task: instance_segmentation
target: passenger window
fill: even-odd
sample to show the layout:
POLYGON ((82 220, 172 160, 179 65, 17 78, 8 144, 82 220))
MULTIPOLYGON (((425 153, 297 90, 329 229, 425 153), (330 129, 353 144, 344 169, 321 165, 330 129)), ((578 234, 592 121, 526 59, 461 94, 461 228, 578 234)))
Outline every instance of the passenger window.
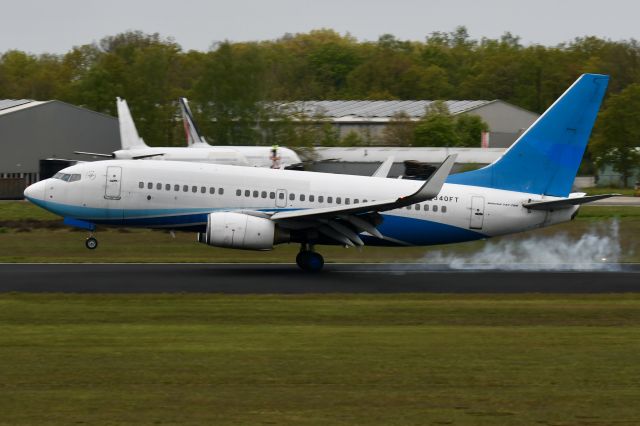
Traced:
POLYGON ((294 201, 295 199, 295 195, 294 193, 290 193, 289 195, 289 199, 290 201, 294 201))
POLYGON ((269 194, 269 198, 271 199, 275 199, 275 192, 270 192, 269 194))
POLYGON ((266 191, 262 191, 261 193, 261 197, 263 198, 267 198, 267 193, 266 191))
POLYGON ((207 190, 206 187, 202 186, 201 188, 201 192, 202 194, 206 193, 207 190))
POLYGON ((415 204, 415 210, 420 210, 420 205, 419 204, 415 204))
POLYGON ((180 185, 176 184, 174 186, 174 191, 180 191, 180 185))
POLYGON ((144 188, 144 184, 143 182, 139 182, 139 188, 142 189, 144 188))
POLYGON ((152 189, 153 187, 153 183, 149 182, 147 185, 148 190, 149 189, 152 189))
POLYGON ((430 205, 426 204, 424 206, 424 211, 429 211, 429 206, 430 205))
POLYGON ((407 208, 405 209, 410 210, 411 209, 411 205, 409 205, 405 207, 407 208))
POLYGON ((333 203, 333 198, 332 196, 328 196, 327 198, 327 202, 329 203, 333 203))
POLYGON ((214 187, 210 187, 209 189, 209 193, 212 195, 216 194, 215 193, 215 189, 214 187))
POLYGON ((300 194, 300 201, 305 201, 305 197, 306 198, 304 194, 300 194))
POLYGON ((219 195, 223 195, 224 193, 224 188, 220 187, 219 189, 218 187, 218 193, 219 195))
POLYGON ((163 189, 162 188, 162 184, 161 183, 157 183, 156 185, 156 189, 159 190, 163 189))
POLYGON ((242 192, 240 189, 237 189, 236 192, 236 196, 241 196, 242 192))
POLYGON ((350 203, 350 198, 345 198, 345 204, 349 205, 350 203))
POLYGON ((285 194, 282 192, 281 191, 278 195, 278 197, 280 200, 284 200, 285 198, 285 194))
POLYGON ((434 205, 432 209, 433 212, 437 212, 438 210, 438 206, 436 205, 434 205))
POLYGON ((254 198, 258 198, 259 196, 259 191, 255 190, 253 192, 253 196, 254 198))
POLYGON ((165 190, 168 191, 172 190, 171 189, 171 185, 170 184, 166 184, 165 186, 165 190))
POLYGON ((323 203, 324 201, 324 196, 320 195, 319 197, 318 195, 318 201, 319 203, 323 203))
POLYGON ((192 191, 193 193, 197 193, 198 188, 196 187, 198 186, 192 186, 192 191))
POLYGON ((313 195, 309 195, 309 200, 310 202, 314 202, 315 200, 315 196, 313 195))
POLYGON ((183 185, 183 190, 184 192, 188 192, 188 185, 183 185))
POLYGON ((354 204, 358 204, 359 202, 359 200, 358 199, 354 199, 354 204))
POLYGON ((446 206, 442 206, 441 208, 441 212, 444 213, 446 213, 447 209, 447 208, 446 206))
POLYGON ((244 195, 246 197, 250 197, 251 193, 251 191, 249 190, 245 190, 244 195))
POLYGON ((336 202, 337 204, 341 204, 341 197, 336 197, 336 202))
POLYGON ((363 203, 366 203, 368 201, 365 199, 363 199, 363 203))

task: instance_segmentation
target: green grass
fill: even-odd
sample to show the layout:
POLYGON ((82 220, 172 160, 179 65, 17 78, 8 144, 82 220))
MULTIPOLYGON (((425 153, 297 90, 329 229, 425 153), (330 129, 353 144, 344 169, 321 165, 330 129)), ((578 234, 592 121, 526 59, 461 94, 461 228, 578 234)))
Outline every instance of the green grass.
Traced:
MULTIPOLYGON (((103 229, 98 232, 100 247, 92 252, 84 247, 85 232, 63 226, 60 219, 45 212, 44 216, 40 215, 43 210, 24 202, 0 203, 0 262, 293 262, 299 248, 295 244, 279 246, 271 252, 242 251, 215 248, 196 243, 194 233, 176 233, 175 240, 168 232, 134 229, 103 229)), ((640 262, 640 249, 637 236, 640 232, 640 208, 631 206, 614 207, 598 206, 584 206, 575 221, 552 227, 490 240, 495 242, 500 240, 517 241, 534 236, 553 236, 563 232, 576 240, 594 228, 605 228, 610 219, 617 218, 620 228, 620 242, 623 262, 640 262)), ((361 250, 322 246, 320 250, 328 262, 430 262, 435 253, 463 255, 478 251, 486 244, 485 240, 467 243, 429 247, 395 248, 365 247, 361 250)))
POLYGON ((615 193, 621 194, 627 196, 634 196, 635 192, 634 188, 627 188, 605 187, 593 187, 589 188, 584 188, 579 191, 585 192, 589 195, 595 195, 615 193))
POLYGON ((640 424, 640 363, 640 295, 559 296, 531 295, 506 296, 396 295, 331 296, 108 295, 4 295, 0 295, 0 424, 290 424, 321 425, 332 424, 579 425, 640 424))

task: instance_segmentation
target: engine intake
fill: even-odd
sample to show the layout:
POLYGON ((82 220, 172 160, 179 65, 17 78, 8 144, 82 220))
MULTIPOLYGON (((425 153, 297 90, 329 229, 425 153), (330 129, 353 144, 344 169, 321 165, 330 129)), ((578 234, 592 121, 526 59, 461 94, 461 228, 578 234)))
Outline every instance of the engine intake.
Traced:
POLYGON ((220 212, 218 213, 209 213, 208 218, 206 232, 198 234, 198 241, 202 243, 217 247, 242 249, 251 250, 271 250, 275 244, 290 242, 290 233, 286 230, 282 229, 269 219, 257 217, 241 213, 227 212, 220 212))

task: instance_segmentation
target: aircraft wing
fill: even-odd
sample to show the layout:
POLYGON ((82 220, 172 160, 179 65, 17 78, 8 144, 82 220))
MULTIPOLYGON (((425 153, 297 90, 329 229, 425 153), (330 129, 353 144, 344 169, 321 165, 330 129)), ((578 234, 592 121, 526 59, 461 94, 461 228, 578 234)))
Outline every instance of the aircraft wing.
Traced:
POLYGON ((372 177, 384 177, 384 178, 388 177, 390 170, 393 165, 394 160, 394 156, 390 156, 380 165, 372 175, 372 177))
POLYGON ((591 202, 598 200, 617 196, 621 196, 621 194, 603 194, 601 195, 587 196, 547 201, 532 201, 523 204, 523 207, 533 210, 549 210, 566 208, 591 202))
POLYGON ((277 212, 269 217, 274 221, 287 228, 298 229, 315 229, 326 236, 346 245, 352 246, 364 244, 357 233, 366 232, 379 238, 384 238, 375 227, 379 223, 375 223, 379 218, 378 212, 386 211, 404 207, 431 199, 438 195, 447 177, 455 164, 456 154, 449 156, 423 185, 417 191, 412 194, 398 198, 347 205, 322 208, 277 212))

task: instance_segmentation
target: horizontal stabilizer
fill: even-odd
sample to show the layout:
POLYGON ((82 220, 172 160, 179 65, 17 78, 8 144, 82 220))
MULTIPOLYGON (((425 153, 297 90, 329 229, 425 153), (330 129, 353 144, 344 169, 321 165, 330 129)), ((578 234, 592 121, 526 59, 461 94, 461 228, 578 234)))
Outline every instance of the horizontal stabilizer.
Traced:
POLYGON ((74 154, 81 155, 93 156, 111 158, 115 158, 115 154, 95 153, 91 152, 75 151, 74 150, 74 154))
POLYGON ((523 207, 533 210, 547 210, 560 209, 592 202, 598 200, 622 195, 620 194, 604 194, 600 195, 588 196, 548 201, 534 201, 523 204, 523 207))

